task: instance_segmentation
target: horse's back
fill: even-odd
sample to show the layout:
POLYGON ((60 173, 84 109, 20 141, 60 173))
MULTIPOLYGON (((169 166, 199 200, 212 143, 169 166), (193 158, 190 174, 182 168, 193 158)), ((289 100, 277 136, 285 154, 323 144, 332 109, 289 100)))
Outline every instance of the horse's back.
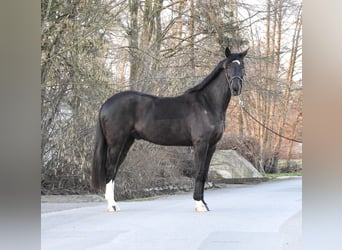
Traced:
POLYGON ((127 113, 128 115, 132 115, 136 111, 137 107, 151 102, 154 99, 158 97, 138 92, 132 91, 125 91, 116 94, 109 98, 102 106, 100 112, 102 117, 108 116, 112 116, 116 114, 120 115, 124 115, 127 113))
POLYGON ((155 97, 155 96, 139 92, 133 91, 124 91, 113 95, 105 101, 101 108, 101 110, 106 110, 111 108, 115 108, 117 109, 122 107, 120 105, 124 104, 129 105, 136 104, 139 100, 144 99, 153 99, 158 97, 155 97))

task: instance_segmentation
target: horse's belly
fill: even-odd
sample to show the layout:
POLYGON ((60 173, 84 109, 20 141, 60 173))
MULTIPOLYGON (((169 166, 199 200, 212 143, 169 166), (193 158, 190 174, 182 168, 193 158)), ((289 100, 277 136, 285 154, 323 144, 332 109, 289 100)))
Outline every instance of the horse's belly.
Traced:
POLYGON ((192 146, 192 141, 186 125, 179 121, 175 120, 155 120, 154 122, 148 123, 141 126, 138 125, 135 132, 140 138, 153 143, 161 145, 178 146, 192 146))

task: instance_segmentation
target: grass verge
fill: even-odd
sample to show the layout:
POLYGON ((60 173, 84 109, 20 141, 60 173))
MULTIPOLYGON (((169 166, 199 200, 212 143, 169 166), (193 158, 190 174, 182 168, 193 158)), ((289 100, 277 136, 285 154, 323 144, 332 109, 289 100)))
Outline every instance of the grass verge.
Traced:
POLYGON ((301 170, 299 171, 288 173, 279 173, 265 174, 264 176, 271 180, 274 179, 278 178, 279 177, 295 176, 302 176, 302 172, 301 170))

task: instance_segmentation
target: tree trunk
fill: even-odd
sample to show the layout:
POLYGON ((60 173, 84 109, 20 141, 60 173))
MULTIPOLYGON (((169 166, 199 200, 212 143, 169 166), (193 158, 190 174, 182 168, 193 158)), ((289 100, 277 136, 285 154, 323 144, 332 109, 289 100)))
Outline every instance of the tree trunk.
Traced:
MULTIPOLYGON (((280 113, 281 115, 279 121, 279 128, 278 133, 280 134, 284 134, 286 125, 286 122, 288 118, 288 111, 290 107, 291 87, 292 89, 293 82, 293 78, 296 61, 298 48, 298 41, 300 36, 301 24, 301 8, 298 13, 295 31, 293 37, 292 42, 292 46, 288 72, 286 79, 285 93, 284 94, 283 101, 281 104, 281 108, 280 113)), ((275 152, 279 152, 283 141, 281 137, 278 137, 278 138, 276 142, 275 152)))
POLYGON ((195 30, 194 32, 195 26, 194 27, 195 21, 195 13, 194 0, 190 0, 190 17, 189 30, 189 34, 190 40, 189 38, 190 56, 190 64, 192 69, 193 75, 194 76, 196 75, 195 68, 195 30))
POLYGON ((130 77, 129 79, 131 84, 134 89, 138 88, 137 81, 139 78, 140 65, 139 48, 138 17, 139 1, 137 0, 130 0, 129 2, 130 20, 130 24, 128 32, 129 53, 130 63, 130 77))

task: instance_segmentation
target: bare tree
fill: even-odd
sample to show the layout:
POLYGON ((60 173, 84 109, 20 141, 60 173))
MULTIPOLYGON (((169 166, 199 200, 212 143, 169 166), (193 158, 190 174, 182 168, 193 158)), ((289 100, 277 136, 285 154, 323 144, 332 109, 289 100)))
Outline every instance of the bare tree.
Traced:
POLYGON ((42 168, 42 185, 50 190, 64 186, 67 182, 76 184, 81 182, 86 190, 89 177, 89 167, 87 163, 90 159, 90 152, 92 147, 93 129, 95 122, 96 112, 108 89, 108 81, 111 75, 109 71, 105 66, 106 40, 106 27, 116 19, 116 14, 110 11, 118 5, 104 1, 99 5, 93 2, 77 1, 42 1, 41 68, 41 125, 42 139, 41 146, 42 168))
MULTIPOLYGON (((264 37, 260 37, 259 30, 264 28, 260 25, 252 26, 252 18, 250 27, 251 29, 250 35, 253 42, 253 52, 256 53, 252 61, 250 70, 254 72, 248 77, 253 83, 252 93, 249 97, 248 104, 256 109, 254 113, 263 124, 281 134, 288 135, 290 128, 296 124, 296 115, 288 116, 290 110, 301 114, 301 106, 297 106, 297 111, 292 108, 296 100, 289 101, 294 97, 294 89, 300 90, 295 94, 296 98, 300 97, 301 89, 300 82, 300 78, 295 79, 291 73, 301 73, 301 69, 296 66, 300 62, 301 40, 301 4, 295 1, 277 0, 272 1, 268 0, 266 3, 266 12, 264 17, 259 20, 265 20, 265 33, 264 37)), ((258 125, 254 132, 250 130, 259 140, 261 145, 260 168, 266 171, 277 172, 277 161, 280 156, 283 146, 293 147, 290 143, 273 134, 268 130, 258 125)), ((253 17, 254 13, 258 13, 259 9, 252 9, 248 11, 250 17, 253 17)), ((248 119, 246 115, 244 120, 248 119)))

